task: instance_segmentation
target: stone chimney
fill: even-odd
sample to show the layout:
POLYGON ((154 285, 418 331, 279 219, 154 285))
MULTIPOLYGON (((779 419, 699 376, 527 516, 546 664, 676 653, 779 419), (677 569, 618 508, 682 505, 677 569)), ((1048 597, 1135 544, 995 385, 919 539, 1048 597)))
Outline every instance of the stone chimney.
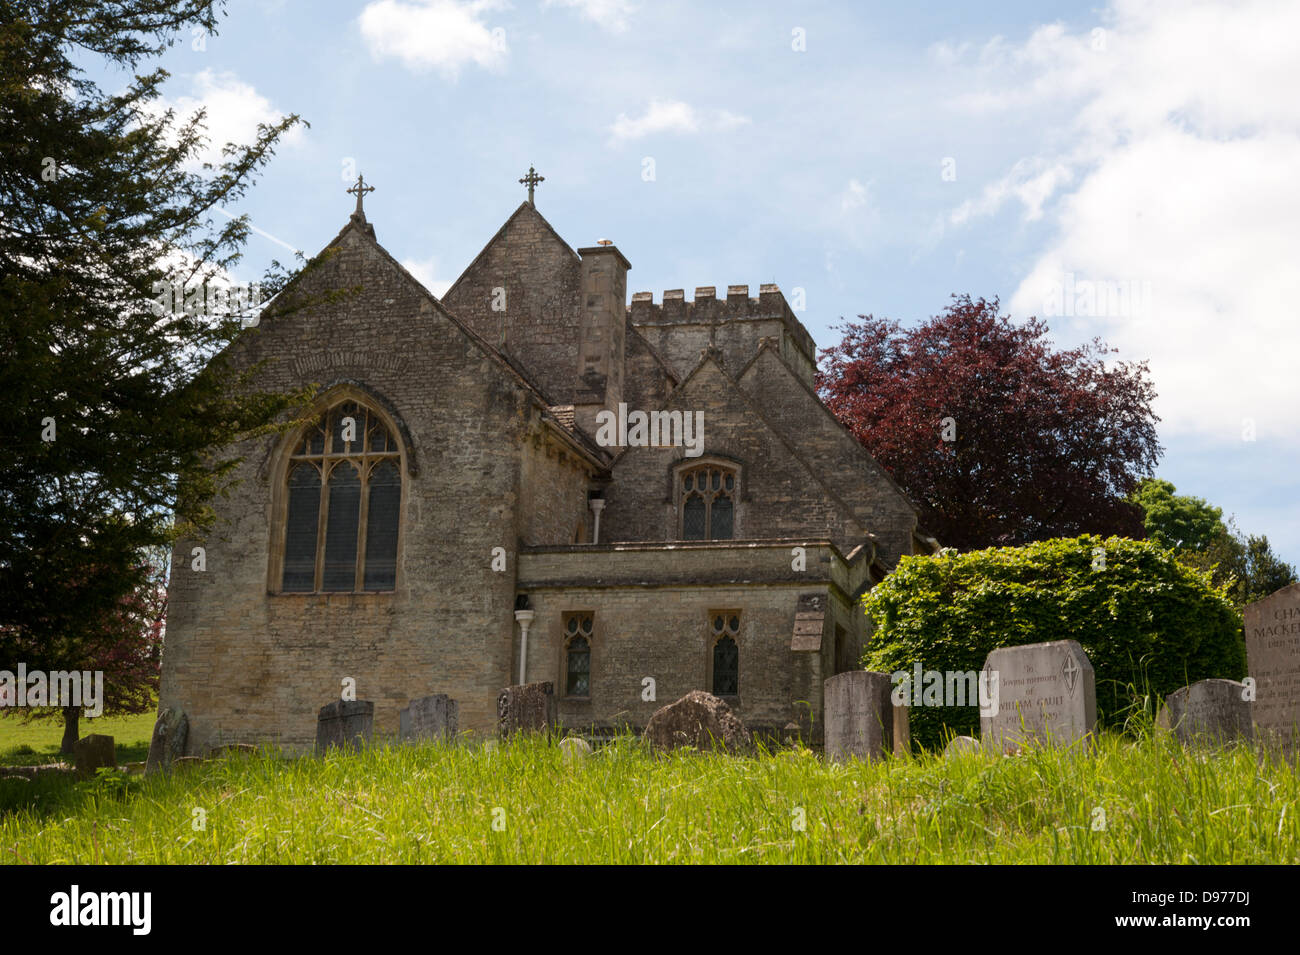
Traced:
POLYGON ((622 400, 625 357, 626 299, 626 275, 631 265, 616 247, 607 243, 578 250, 581 260, 581 307, 579 327, 577 382, 574 393, 574 424, 592 436, 597 432, 596 416, 602 409, 616 413, 622 400))

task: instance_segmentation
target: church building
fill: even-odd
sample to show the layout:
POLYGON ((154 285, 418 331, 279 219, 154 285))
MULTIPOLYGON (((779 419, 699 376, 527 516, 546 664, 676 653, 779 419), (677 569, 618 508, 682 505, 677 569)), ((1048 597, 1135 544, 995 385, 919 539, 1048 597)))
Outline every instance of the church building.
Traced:
POLYGON ((174 554, 160 703, 187 713, 191 755, 228 742, 274 742, 298 751, 314 743, 318 710, 352 685, 357 699, 375 701, 375 734, 397 734, 400 710, 412 699, 442 692, 458 701, 461 729, 484 735, 495 728, 497 695, 507 685, 551 681, 564 727, 594 733, 643 727, 655 709, 697 688, 723 697, 752 729, 775 734, 796 725, 808 740, 820 738, 823 680, 858 664, 870 628, 858 600, 906 554, 936 551, 905 494, 819 400, 814 390, 815 344, 776 285, 712 287, 626 295, 630 259, 606 239, 573 249, 535 208, 531 169, 528 196, 439 300, 382 248, 362 208, 363 182, 355 186, 356 210, 320 259, 272 303, 228 351, 234 369, 256 366, 257 385, 279 391, 311 387, 315 405, 292 431, 242 443, 233 493, 216 501, 217 523, 205 540, 179 542, 174 554), (205 549, 205 569, 192 569, 193 547, 205 549))

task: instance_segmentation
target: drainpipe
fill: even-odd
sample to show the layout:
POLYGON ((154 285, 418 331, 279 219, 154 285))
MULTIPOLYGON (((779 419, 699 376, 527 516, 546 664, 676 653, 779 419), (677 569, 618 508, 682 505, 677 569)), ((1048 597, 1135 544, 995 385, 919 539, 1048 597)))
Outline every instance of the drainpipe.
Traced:
POLYGON ((593 544, 599 544, 600 517, 606 503, 604 499, 598 498, 594 498, 589 501, 590 508, 594 513, 594 522, 592 540, 593 544))
POLYGON ((528 640, 528 632, 531 624, 535 617, 535 610, 515 610, 514 615, 521 628, 521 640, 519 678, 519 685, 526 684, 526 671, 528 640))

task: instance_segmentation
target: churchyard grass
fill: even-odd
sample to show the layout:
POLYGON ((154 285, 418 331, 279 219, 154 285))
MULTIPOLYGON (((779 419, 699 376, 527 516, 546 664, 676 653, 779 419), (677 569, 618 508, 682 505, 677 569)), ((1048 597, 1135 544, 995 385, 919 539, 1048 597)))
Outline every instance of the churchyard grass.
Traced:
POLYGON ((1247 745, 1211 752, 1190 751, 1154 734, 1135 740, 1107 733, 1091 754, 1042 748, 1014 757, 924 755, 875 763, 828 764, 806 749, 743 757, 684 752, 655 757, 633 738, 620 739, 568 764, 556 746, 524 738, 492 750, 472 745, 377 746, 363 752, 293 759, 241 755, 201 764, 167 777, 130 777, 107 770, 88 782, 0 780, 0 855, 9 863, 181 863, 682 862, 907 863, 1300 863, 1300 779, 1285 763, 1262 759, 1247 745))
MULTIPOLYGON (((7 765, 27 765, 71 761, 71 757, 60 755, 59 749, 64 727, 61 720, 44 720, 25 723, 18 713, 0 713, 0 767, 7 765)), ((83 717, 79 723, 80 735, 101 734, 114 736, 118 763, 143 761, 146 757, 156 715, 154 710, 145 713, 127 716, 104 716, 94 719, 83 717)))

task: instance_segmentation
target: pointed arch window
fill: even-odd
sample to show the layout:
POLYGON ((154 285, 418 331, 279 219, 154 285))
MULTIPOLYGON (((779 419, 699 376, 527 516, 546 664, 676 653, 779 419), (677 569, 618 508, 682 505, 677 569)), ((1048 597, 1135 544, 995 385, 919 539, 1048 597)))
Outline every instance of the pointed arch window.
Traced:
POLYGON ((394 590, 401 500, 400 452, 394 434, 374 411, 351 399, 328 410, 297 440, 288 465, 281 590, 293 593, 387 591, 394 590))
POLYGON ((738 611, 714 611, 710 616, 710 626, 712 638, 712 694, 720 697, 738 695, 739 659, 738 641, 740 626, 740 615, 738 611))
POLYGON ((593 617, 591 613, 580 612, 567 615, 565 629, 565 692, 568 697, 579 698, 589 698, 591 687, 591 644, 593 627, 593 617))
POLYGON ((728 540, 733 538, 736 485, 736 471, 713 463, 682 471, 680 475, 681 525, 680 540, 728 540))

